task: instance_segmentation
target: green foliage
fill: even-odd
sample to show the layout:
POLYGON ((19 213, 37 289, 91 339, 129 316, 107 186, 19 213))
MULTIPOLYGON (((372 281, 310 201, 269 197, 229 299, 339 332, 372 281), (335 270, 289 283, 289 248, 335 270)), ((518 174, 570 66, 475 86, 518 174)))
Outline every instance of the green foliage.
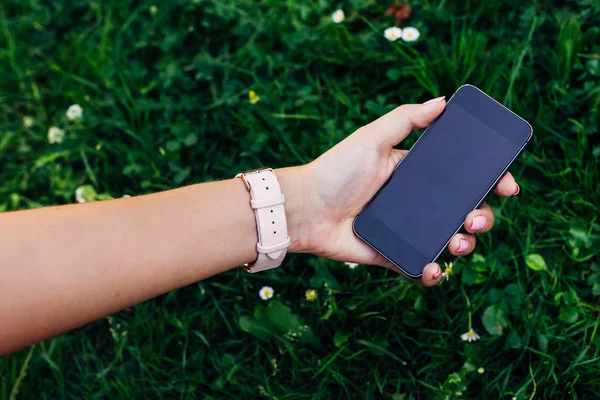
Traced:
MULTIPOLYGON (((600 340, 598 319, 600 288, 600 140, 600 9, 596 0, 522 2, 516 1, 414 1, 408 24, 420 29, 421 39, 412 43, 385 41, 383 31, 394 19, 383 14, 390 2, 298 0, 177 0, 153 3, 136 1, 57 0, 53 2, 4 0, 0 12, 0 212, 75 202, 75 190, 83 186, 89 201, 148 193, 206 180, 228 178, 240 171, 261 166, 281 167, 309 162, 353 131, 399 105, 451 94, 463 83, 473 83, 533 123, 534 140, 512 169, 523 190, 515 199, 488 198, 497 218, 492 233, 478 235, 477 254, 455 261, 454 275, 438 287, 426 289, 407 282, 390 271, 362 266, 352 270, 341 263, 292 254, 283 268, 254 276, 233 271, 165 295, 4 358, 0 359, 0 400, 17 393, 23 398, 143 398, 268 399, 581 398, 600 398, 600 340), (469 327, 469 311, 480 340, 468 344, 459 338, 469 327), (62 143, 48 144, 48 130, 53 125, 66 131, 62 143), (71 122, 64 113, 72 103, 83 107, 83 118, 71 122), (273 286, 277 297, 266 303, 257 295, 263 285, 273 286), (347 20, 334 25, 329 15, 342 6, 347 20), (319 291, 318 299, 310 303, 304 296, 309 287, 319 291), (255 105, 248 102, 251 89, 261 98, 255 105)), ((418 135, 413 133, 404 144, 409 147, 418 135)))
POLYGON ((244 316, 240 318, 239 323, 241 329, 264 341, 278 340, 289 346, 296 342, 305 345, 318 343, 317 339, 309 326, 305 325, 297 315, 293 314, 290 308, 273 299, 266 307, 259 306, 255 307, 254 316, 244 316))
POLYGON ((491 305, 486 308, 483 314, 482 318, 482 322, 485 328, 489 334, 494 335, 502 335, 505 328, 509 326, 509 322, 505 312, 502 308, 496 305, 491 305))
POLYGON ((531 254, 527 256, 526 261, 527 266, 534 271, 547 271, 548 269, 546 263, 544 259, 541 255, 537 254, 531 254))

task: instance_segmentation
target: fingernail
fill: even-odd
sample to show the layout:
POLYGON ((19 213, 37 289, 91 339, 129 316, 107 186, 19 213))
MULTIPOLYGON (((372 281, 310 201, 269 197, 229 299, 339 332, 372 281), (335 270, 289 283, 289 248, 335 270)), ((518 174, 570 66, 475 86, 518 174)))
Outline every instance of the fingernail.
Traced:
POLYGON ((441 274, 441 269, 438 268, 438 270, 432 277, 433 280, 438 280, 440 278, 441 274))
POLYGON ((469 243, 467 240, 463 239, 461 239, 459 243, 459 247, 457 250, 458 253, 461 253, 466 251, 469 247, 469 243))
POLYGON ((471 230, 476 231, 482 230, 482 229, 486 226, 487 222, 486 218, 483 216, 477 216, 473 218, 471 226, 471 230))
POLYGON ((517 184, 516 183, 517 188, 514 194, 513 195, 515 196, 519 194, 520 190, 520 186, 517 184))
POLYGON ((445 96, 440 96, 442 97, 435 98, 427 101, 422 104, 427 104, 437 102, 442 100, 445 99, 445 96))

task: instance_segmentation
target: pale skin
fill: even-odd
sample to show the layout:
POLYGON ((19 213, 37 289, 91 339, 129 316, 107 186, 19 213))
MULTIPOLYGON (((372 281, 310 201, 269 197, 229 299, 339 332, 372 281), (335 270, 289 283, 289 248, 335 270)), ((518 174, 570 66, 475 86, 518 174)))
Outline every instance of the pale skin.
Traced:
MULTIPOLYGON (((0 355, 4 355, 177 288, 196 282, 255 260, 257 236, 254 215, 249 205, 249 196, 240 178, 225 181, 206 183, 139 197, 0 214, 0 355)), ((357 131, 314 161, 304 166, 276 170, 284 195, 289 236, 293 239, 288 251, 314 254, 336 260, 383 266, 398 270, 353 234, 352 220, 389 176, 406 151, 392 149, 414 129, 427 126, 446 106, 441 97, 421 105, 402 106, 357 131)), ((485 232, 492 228, 495 219, 491 210, 486 204, 467 215, 464 226, 467 233, 456 234, 449 243, 449 251, 455 255, 466 255, 474 250, 476 233, 485 232)), ((517 194, 520 188, 508 172, 496 185, 495 194, 506 197, 517 194)), ((441 269, 436 262, 425 266, 420 284, 434 286, 441 278, 441 269)))

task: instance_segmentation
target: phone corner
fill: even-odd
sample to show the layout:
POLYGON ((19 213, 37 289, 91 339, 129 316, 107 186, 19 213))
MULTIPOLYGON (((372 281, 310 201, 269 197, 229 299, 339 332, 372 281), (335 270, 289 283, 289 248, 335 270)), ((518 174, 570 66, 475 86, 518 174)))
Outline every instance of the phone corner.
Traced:
POLYGON ((422 271, 420 274, 414 275, 410 274, 405 270, 401 268, 396 265, 395 264, 396 268, 397 268, 409 278, 412 279, 420 279, 422 280, 423 275, 422 271))
POLYGON ((477 87, 472 84, 468 83, 465 83, 461 85, 457 90, 457 91, 466 87, 469 87, 474 88, 480 90, 477 87))
POLYGON ((362 239, 360 235, 357 233, 356 228, 356 224, 358 219, 361 215, 361 213, 360 213, 355 217, 354 218, 352 222, 352 230, 355 236, 356 236, 362 239))
POLYGON ((527 125, 529 129, 527 140, 527 143, 532 139, 533 135, 533 131, 534 131, 533 127, 530 122, 524 119, 523 119, 524 121, 527 125))

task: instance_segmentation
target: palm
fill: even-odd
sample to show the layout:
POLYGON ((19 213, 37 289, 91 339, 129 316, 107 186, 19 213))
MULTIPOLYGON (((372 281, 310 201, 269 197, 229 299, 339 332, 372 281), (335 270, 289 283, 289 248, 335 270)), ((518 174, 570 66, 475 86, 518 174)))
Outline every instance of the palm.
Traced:
POLYGON ((377 253, 354 235, 352 225, 354 218, 388 178, 404 153, 404 151, 391 149, 382 150, 376 141, 359 131, 327 152, 310 166, 321 172, 316 174, 313 197, 316 207, 312 208, 312 221, 319 221, 310 228, 310 241, 315 253, 331 259, 369 264, 382 264, 383 260, 377 253))

